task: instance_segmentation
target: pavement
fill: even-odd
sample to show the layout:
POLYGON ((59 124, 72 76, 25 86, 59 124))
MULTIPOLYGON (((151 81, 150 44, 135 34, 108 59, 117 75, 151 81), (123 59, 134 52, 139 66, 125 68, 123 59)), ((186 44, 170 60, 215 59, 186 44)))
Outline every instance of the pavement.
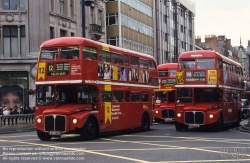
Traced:
POLYGON ((30 124, 28 125, 12 125, 4 126, 0 127, 0 134, 14 133, 19 132, 34 131, 35 131, 35 127, 34 124, 30 124))
POLYGON ((244 132, 249 132, 250 134, 250 125, 248 125, 248 122, 250 119, 246 119, 242 121, 241 124, 240 128, 239 129, 244 132))

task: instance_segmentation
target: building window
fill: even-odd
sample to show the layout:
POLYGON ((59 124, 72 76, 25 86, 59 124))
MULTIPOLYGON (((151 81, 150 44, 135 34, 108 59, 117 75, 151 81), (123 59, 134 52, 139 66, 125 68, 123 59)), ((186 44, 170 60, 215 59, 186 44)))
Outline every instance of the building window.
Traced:
POLYGON ((49 6, 49 10, 50 12, 54 12, 54 0, 50 0, 49 6))
POLYGON ((60 14, 63 15, 64 15, 64 0, 60 0, 60 14))
POLYGON ((98 23, 97 24, 101 26, 102 24, 102 10, 98 10, 98 23))
POLYGON ((112 37, 107 39, 107 43, 111 45, 118 46, 119 44, 118 37, 112 37))
POLYGON ((54 27, 50 27, 50 39, 54 38, 54 27))
POLYGON ((76 35, 72 32, 71 31, 71 36, 74 37, 76 35))
POLYGON ((108 14, 107 16, 107 20, 106 21, 107 25, 113 25, 118 24, 118 13, 114 13, 116 14, 108 14))
POLYGON ((92 7, 90 7, 90 24, 94 24, 94 8, 92 7))
POLYGON ((168 42, 168 35, 169 34, 165 33, 165 41, 168 42))
POLYGON ((18 57, 18 27, 16 26, 3 26, 3 32, 4 48, 4 58, 18 57))
POLYGON ((5 10, 17 10, 17 4, 18 4, 17 0, 2 0, 2 9, 5 10))
POLYGON ((25 0, 20 0, 20 10, 25 10, 25 0))
POLYGON ((67 31, 60 29, 60 37, 63 37, 67 36, 67 31))
POLYGON ((74 4, 73 0, 70 0, 70 17, 73 18, 74 18, 74 4))
POLYGON ((26 57, 26 37, 25 26, 20 26, 20 49, 21 57, 26 57))

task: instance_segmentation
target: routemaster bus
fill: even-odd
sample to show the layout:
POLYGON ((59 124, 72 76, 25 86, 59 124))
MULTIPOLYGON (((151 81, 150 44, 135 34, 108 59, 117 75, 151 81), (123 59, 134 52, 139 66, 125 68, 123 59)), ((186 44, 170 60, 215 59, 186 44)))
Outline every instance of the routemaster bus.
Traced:
POLYGON ((221 131, 225 125, 239 125, 241 121, 241 99, 244 88, 244 82, 242 68, 240 64, 214 51, 188 51, 190 52, 185 52, 179 55, 178 60, 178 69, 176 73, 176 83, 175 85, 176 91, 175 126, 177 131, 184 129, 188 129, 188 127, 197 127, 208 126, 204 127, 214 131, 221 131))
POLYGON ((246 119, 247 118, 249 117, 250 105, 250 78, 246 78, 248 79, 245 79, 245 87, 244 100, 243 98, 241 102, 242 104, 242 118, 246 119))
POLYGON ((175 82, 176 72, 178 65, 177 63, 167 63, 159 65, 157 67, 159 74, 159 89, 154 89, 155 93, 154 116, 155 122, 166 122, 173 121, 175 117, 175 109, 174 111, 176 99, 175 98, 175 90, 174 86, 175 82))
POLYGON ((38 60, 38 65, 36 81, 36 110, 35 125, 39 139, 44 141, 49 140, 54 136, 59 136, 63 134, 80 134, 84 140, 90 140, 95 138, 100 133, 115 131, 134 128, 140 128, 144 131, 149 130, 153 120, 153 97, 152 99, 153 89, 158 88, 158 73, 155 59, 149 55, 105 44, 84 38, 76 37, 62 37, 45 41, 40 47, 40 52, 38 60))

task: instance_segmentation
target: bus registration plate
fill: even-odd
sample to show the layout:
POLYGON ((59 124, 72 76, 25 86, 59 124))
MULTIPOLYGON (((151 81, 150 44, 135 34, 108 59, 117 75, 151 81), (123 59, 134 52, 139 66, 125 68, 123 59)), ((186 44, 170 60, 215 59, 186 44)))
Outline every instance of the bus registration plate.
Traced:
POLYGON ((61 132, 59 131, 49 131, 49 135, 61 135, 61 132))
POLYGON ((172 118, 164 118, 164 120, 165 122, 170 121, 172 121, 172 118))
POLYGON ((194 127, 200 127, 200 125, 198 124, 189 124, 189 126, 194 127))

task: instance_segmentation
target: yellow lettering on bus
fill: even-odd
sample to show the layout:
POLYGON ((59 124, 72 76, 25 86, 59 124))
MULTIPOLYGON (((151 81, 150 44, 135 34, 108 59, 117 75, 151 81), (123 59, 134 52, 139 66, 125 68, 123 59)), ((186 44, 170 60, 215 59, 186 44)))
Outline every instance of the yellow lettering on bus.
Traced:
POLYGON ((107 124, 108 119, 111 125, 112 122, 111 115, 112 112, 111 103, 111 102, 104 102, 105 116, 105 124, 107 124))
POLYGON ((39 62, 38 69, 38 80, 41 79, 43 79, 44 81, 45 77, 46 63, 45 62, 41 62, 40 64, 39 62))
POLYGON ((217 70, 208 70, 208 83, 211 84, 216 84, 217 82, 217 70))
POLYGON ((176 73, 176 84, 184 84, 184 71, 182 70, 178 70, 176 73))

